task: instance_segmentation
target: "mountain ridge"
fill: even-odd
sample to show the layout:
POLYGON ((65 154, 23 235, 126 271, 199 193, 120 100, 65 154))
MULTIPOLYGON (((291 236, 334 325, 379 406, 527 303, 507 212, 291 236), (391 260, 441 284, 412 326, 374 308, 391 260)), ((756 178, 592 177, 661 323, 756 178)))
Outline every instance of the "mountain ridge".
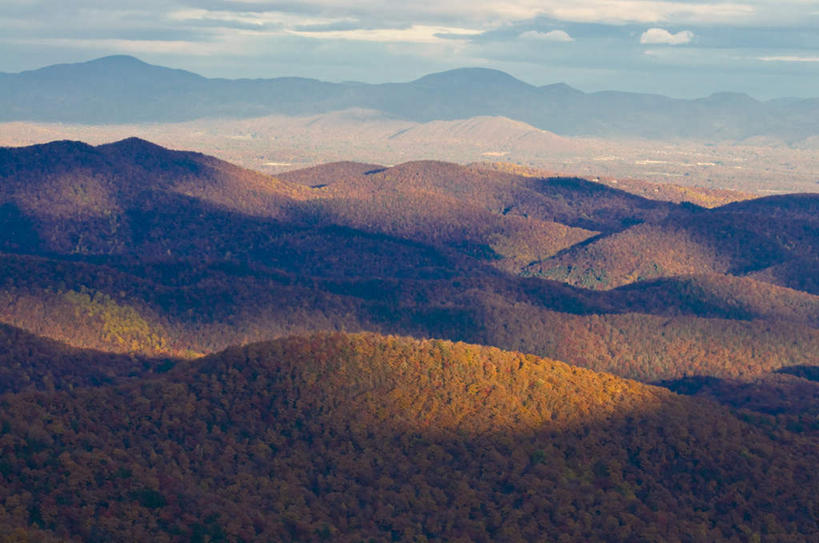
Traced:
POLYGON ((4 322, 80 346, 155 356, 214 351, 232 344, 312 330, 366 330, 462 340, 552 356, 575 364, 647 380, 674 379, 692 373, 728 378, 754 376, 784 366, 811 365, 819 352, 815 296, 803 291, 782 289, 772 283, 810 291, 815 269, 792 257, 795 250, 811 253, 812 199, 776 198, 743 207, 706 208, 647 199, 606 185, 575 178, 548 178, 434 161, 415 161, 387 167, 371 164, 337 163, 274 177, 256 174, 200 154, 167 150, 133 138, 101 149, 63 142, 54 146, 0 151, 0 156, 15 155, 19 163, 0 183, 0 222, 7 233, 0 258, 0 316, 4 322), (648 273, 631 278, 622 257, 645 252, 644 229, 652 233, 654 253, 665 255, 683 227, 696 230, 698 237, 687 247, 709 257, 712 269, 695 261, 687 270, 637 261, 648 273), (531 262, 548 262, 549 254, 579 268, 581 281, 522 277, 531 262), (610 245, 598 273, 607 272, 609 285, 585 269, 573 254, 608 241, 610 245), (667 277, 684 272, 730 271, 735 262, 738 272, 773 264, 746 277, 667 277), (751 240, 738 254, 723 233, 733 231, 751 240), (635 285, 609 291, 613 279, 635 285), (578 288, 588 278, 597 290, 578 288))
POLYGON ((373 109, 408 120, 421 121, 461 119, 484 115, 503 116, 563 135, 739 140, 760 136, 776 136, 792 142, 816 136, 816 110, 811 100, 726 100, 727 93, 695 100, 683 100, 656 95, 610 91, 585 93, 559 83, 537 87, 490 68, 462 68, 431 74, 406 83, 332 83, 306 78, 241 79, 208 79, 189 72, 154 66, 127 56, 113 56, 77 64, 66 64, 3 76, 6 83, 0 91, 0 120, 47 120, 106 124, 124 122, 178 121, 223 116, 239 118, 258 117, 274 113, 299 114, 325 113, 355 107, 373 109))

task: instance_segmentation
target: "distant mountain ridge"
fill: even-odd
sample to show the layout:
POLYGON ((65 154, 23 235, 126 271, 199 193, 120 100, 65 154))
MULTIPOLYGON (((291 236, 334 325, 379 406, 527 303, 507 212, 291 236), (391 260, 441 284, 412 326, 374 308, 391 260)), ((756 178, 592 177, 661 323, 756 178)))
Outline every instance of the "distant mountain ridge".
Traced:
POLYGON ((411 82, 378 84, 325 82, 307 78, 283 77, 268 79, 209 79, 190 72, 151 65, 129 56, 113 56, 75 64, 62 64, 14 74, 0 74, 0 121, 51 121, 105 124, 129 122, 162 122, 224 117, 247 118, 279 113, 290 115, 319 114, 350 108, 373 109, 398 118, 415 121, 450 120, 482 116, 503 116, 563 135, 582 136, 739 140, 767 136, 797 142, 819 134, 819 99, 783 99, 760 102, 744 94, 720 93, 693 101, 655 95, 610 91, 585 93, 561 83, 536 87, 495 69, 464 68, 431 74, 411 82))

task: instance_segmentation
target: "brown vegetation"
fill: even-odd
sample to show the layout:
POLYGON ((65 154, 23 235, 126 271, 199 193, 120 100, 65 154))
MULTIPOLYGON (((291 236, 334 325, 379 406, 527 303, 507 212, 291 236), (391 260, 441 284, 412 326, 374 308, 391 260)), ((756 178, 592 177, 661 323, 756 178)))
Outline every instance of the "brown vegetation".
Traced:
POLYGON ((448 342, 333 334, 298 337, 229 350, 176 368, 158 378, 102 389, 3 396, 0 420, 0 521, 5 531, 39 529, 50 535, 95 540, 275 540, 448 539, 526 541, 552 534, 560 541, 693 541, 775 539, 810 540, 817 532, 815 445, 778 427, 762 432, 714 404, 685 398, 660 389, 526 355, 448 342))
POLYGON ((817 297, 727 273, 746 274, 799 287, 811 284, 816 267, 784 268, 815 253, 815 197, 768 198, 712 210, 653 201, 581 179, 542 178, 427 161, 383 169, 350 163, 331 164, 273 179, 194 153, 174 152, 134 139, 97 148, 69 142, 4 151, 3 226, 15 234, 2 240, 2 321, 77 346, 156 356, 183 356, 222 349, 229 345, 313 330, 368 330, 465 340, 557 357, 573 363, 647 380, 671 379, 694 373, 722 377, 757 375, 788 365, 809 364, 817 357, 817 297), (634 285, 611 291, 595 292, 509 275, 534 260, 526 271, 597 289, 629 283, 634 285), (75 187, 73 199, 63 194, 54 208, 44 200, 54 186, 75 187), (712 274, 670 278, 665 276, 706 271, 712 274))
POLYGON ((811 540, 817 534, 815 369, 819 354, 819 299, 814 294, 819 226, 816 196, 768 198, 709 209, 654 200, 581 179, 536 177, 428 161, 383 168, 343 162, 272 179, 196 153, 174 152, 134 139, 96 148, 70 141, 0 153, 0 323, 0 342, 0 531, 22 539, 145 540, 534 540, 546 535, 570 541, 811 540), (314 331, 375 332, 468 341, 562 360, 603 374, 526 354, 438 341, 314 331), (620 377, 656 382, 699 398, 686 398, 620 377), (227 346, 300 335, 219 352, 227 346))

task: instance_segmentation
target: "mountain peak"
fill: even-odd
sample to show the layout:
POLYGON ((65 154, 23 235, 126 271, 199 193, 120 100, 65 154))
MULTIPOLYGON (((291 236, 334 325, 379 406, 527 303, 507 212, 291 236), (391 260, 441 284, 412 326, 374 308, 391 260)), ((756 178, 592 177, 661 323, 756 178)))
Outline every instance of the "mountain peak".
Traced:
POLYGON ((83 62, 50 65, 30 72, 24 72, 20 75, 33 75, 40 82, 44 78, 57 79, 60 85, 75 84, 92 79, 126 78, 151 81, 164 80, 171 83, 175 82, 205 79, 201 76, 184 70, 171 68, 150 64, 130 55, 111 55, 83 62))
POLYGON ((96 70, 101 68, 108 70, 115 68, 119 69, 140 67, 144 68, 153 66, 137 58, 129 55, 111 55, 81 62, 63 63, 50 65, 23 73, 42 73, 71 71, 82 70, 96 70))
POLYGON ((112 143, 104 144, 98 146, 99 149, 106 149, 122 151, 141 151, 164 152, 168 152, 168 149, 146 140, 136 137, 130 137, 112 143))
POLYGON ((529 87, 531 86, 502 71, 494 69, 475 67, 470 67, 466 68, 461 68, 430 74, 413 81, 414 84, 437 86, 456 86, 465 85, 522 86, 529 87))
POLYGON ((84 62, 83 64, 90 65, 97 64, 116 65, 149 66, 149 64, 131 55, 111 55, 102 57, 84 62))
POLYGON ((743 103, 746 104, 756 104, 758 101, 746 93, 736 92, 716 92, 705 98, 702 98, 701 101, 716 104, 734 105, 743 103))
POLYGON ((82 141, 65 139, 66 140, 57 140, 41 144, 33 145, 27 148, 26 147, 18 148, 17 149, 21 150, 29 149, 41 151, 46 151, 51 153, 70 152, 84 152, 93 151, 94 147, 87 143, 82 141))
POLYGON ((568 95, 584 95, 583 91, 577 89, 565 83, 560 82, 539 87, 543 91, 555 94, 568 95))

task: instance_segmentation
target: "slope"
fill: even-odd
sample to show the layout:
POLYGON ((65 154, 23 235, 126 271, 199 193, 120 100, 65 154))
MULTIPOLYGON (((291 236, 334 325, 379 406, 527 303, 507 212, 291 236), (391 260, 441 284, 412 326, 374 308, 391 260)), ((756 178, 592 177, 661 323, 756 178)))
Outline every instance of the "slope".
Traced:
POLYGON ((659 221, 650 221, 576 247, 530 267, 528 273, 597 289, 614 287, 642 280, 666 276, 708 272, 741 276, 748 275, 764 280, 769 278, 780 285, 812 291, 817 281, 817 267, 804 267, 798 277, 794 277, 793 269, 819 259, 819 217, 816 213, 819 197, 811 193, 761 198, 706 210, 694 207, 681 207, 659 221))
POLYGON ((398 540, 467 538, 475 541, 536 539, 550 534, 567 540, 620 541, 647 539, 706 541, 767 536, 807 542, 817 531, 815 444, 780 429, 763 433, 713 404, 674 395, 667 391, 521 354, 448 342, 334 334, 298 337, 233 349, 175 368, 160 378, 87 392, 21 394, 3 397, 1 519, 4 530, 37 528, 62 538, 103 539, 281 539, 356 541, 369 538, 398 540))
POLYGON ((417 161, 386 168, 375 168, 353 175, 347 162, 279 175, 284 181, 312 179, 312 186, 318 186, 317 201, 311 201, 308 208, 324 214, 322 219, 365 229, 372 229, 425 242, 455 244, 471 243, 488 246, 503 258, 499 264, 502 269, 515 273, 527 264, 540 259, 538 255, 551 255, 587 239, 596 232, 614 232, 636 222, 664 217, 675 208, 672 204, 650 200, 583 180, 558 178, 536 179, 500 172, 433 161, 417 161))
MULTIPOLYGON (((189 356, 192 352, 212 352, 233 344, 316 330, 367 330, 470 341, 557 357, 572 363, 646 380, 675 379, 690 373, 724 378, 757 375, 791 365, 811 365, 819 355, 815 296, 742 277, 669 277, 606 293, 512 275, 529 262, 557 252, 556 261, 613 245, 600 270, 615 277, 648 267, 647 279, 681 271, 686 251, 704 258, 691 260, 684 272, 771 270, 779 258, 793 259, 812 250, 811 197, 767 200, 711 210, 651 200, 580 179, 529 177, 431 161, 407 163, 390 168, 344 163, 291 173, 282 180, 254 174, 198 154, 169 151, 138 140, 92 148, 75 142, 5 150, 3 226, 7 232, 0 257, 0 321, 80 347, 157 356, 189 356), (693 239, 689 245, 669 242, 677 231, 693 239), (651 265, 659 257, 669 262, 663 271, 651 265), (595 239, 581 224, 604 233, 595 239), (645 230, 657 238, 635 236, 645 230), (774 216, 772 227, 762 220, 774 216)), ((809 281, 816 268, 807 268, 794 275, 809 281)))
POLYGON ((819 296, 812 295, 805 291, 782 287, 752 278, 717 274, 697 274, 693 275, 671 277, 635 283, 606 292, 604 296, 612 306, 624 311, 639 308, 640 312, 661 315, 696 315, 702 317, 741 319, 762 319, 772 321, 790 321, 819 327, 819 296))
POLYGON ((177 361, 170 359, 155 359, 131 355, 117 355, 99 351, 83 350, 31 334, 11 326, 0 324, 0 395, 28 390, 62 390, 85 386, 101 386, 168 371, 177 361))

